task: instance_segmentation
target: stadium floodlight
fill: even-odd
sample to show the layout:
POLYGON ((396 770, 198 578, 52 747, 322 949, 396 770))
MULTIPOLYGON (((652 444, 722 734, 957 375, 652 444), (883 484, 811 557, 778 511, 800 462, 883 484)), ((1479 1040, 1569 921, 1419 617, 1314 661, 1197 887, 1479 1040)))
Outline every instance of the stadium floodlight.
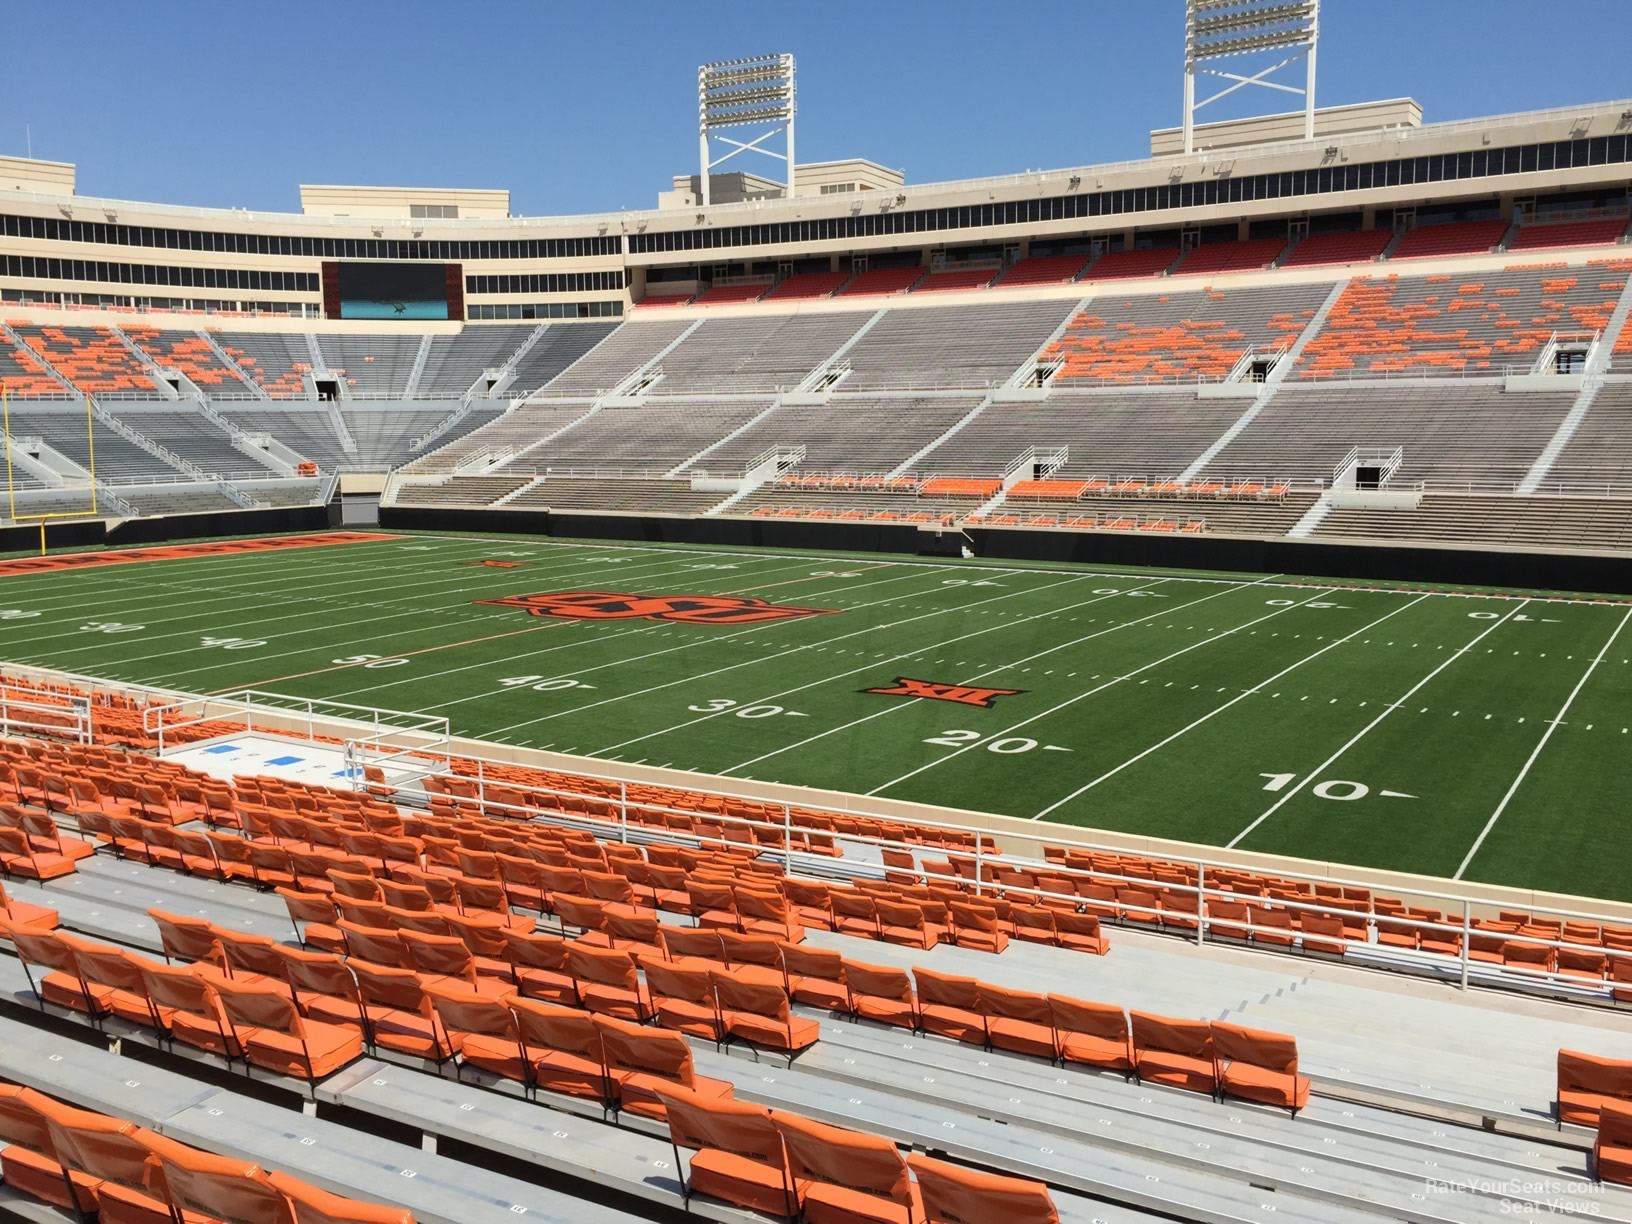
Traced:
POLYGON ((1184 152, 1194 152, 1195 113, 1203 107, 1250 85, 1301 95, 1304 102, 1304 139, 1313 140, 1319 0, 1187 0, 1183 130, 1184 152), (1209 65, 1237 56, 1276 56, 1271 63, 1249 75, 1209 65), (1268 78, 1301 60, 1305 62, 1306 78, 1302 88, 1268 78), (1195 88, 1197 75, 1208 75, 1231 83, 1198 103, 1195 88))
POLYGON ((794 56, 785 53, 719 61, 698 67, 698 89, 701 203, 706 207, 710 201, 710 170, 740 153, 757 152, 786 162, 788 198, 795 196, 794 124, 795 114, 794 56), (764 132, 746 141, 717 134, 717 129, 763 126, 764 132), (765 142, 785 131, 785 152, 764 147, 765 142), (718 158, 711 159, 710 138, 732 147, 718 158))

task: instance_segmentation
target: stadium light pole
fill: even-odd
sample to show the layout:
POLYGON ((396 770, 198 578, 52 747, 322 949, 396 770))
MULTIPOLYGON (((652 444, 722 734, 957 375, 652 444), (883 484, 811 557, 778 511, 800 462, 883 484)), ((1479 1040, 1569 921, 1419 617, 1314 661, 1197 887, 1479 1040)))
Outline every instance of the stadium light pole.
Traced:
POLYGON ((1320 0, 1186 0, 1185 65, 1183 131, 1184 152, 1194 153, 1195 114, 1205 106, 1250 85, 1300 95, 1303 99, 1305 140, 1314 140, 1316 67, 1320 0), (1219 61, 1244 56, 1260 56, 1269 53, 1280 57, 1249 76, 1211 65, 1219 61), (1231 83, 1198 103, 1196 99, 1196 76, 1205 74, 1231 83), (1302 60, 1306 68, 1303 88, 1268 78, 1302 60))
POLYGON ((701 204, 710 204, 710 171, 740 153, 755 152, 786 162, 786 194, 790 199, 796 194, 794 129, 795 111, 795 66, 792 54, 782 53, 706 63, 698 68, 698 89, 701 204), (767 128, 746 142, 714 133, 717 129, 750 126, 767 128), (763 145, 779 133, 785 133, 785 150, 779 153, 763 145), (711 137, 731 147, 729 151, 711 160, 711 137))

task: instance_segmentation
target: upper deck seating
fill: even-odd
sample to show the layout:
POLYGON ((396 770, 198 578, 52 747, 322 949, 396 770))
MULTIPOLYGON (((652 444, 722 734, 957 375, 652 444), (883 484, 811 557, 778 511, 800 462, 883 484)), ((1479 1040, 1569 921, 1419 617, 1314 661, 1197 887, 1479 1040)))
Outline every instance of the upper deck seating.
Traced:
POLYGON ((1003 272, 997 283, 1004 287, 1016 287, 1067 282, 1075 279, 1089 261, 1089 257, 1081 254, 1062 255, 1033 257, 1019 260, 1003 272))
POLYGON ((224 351, 258 386, 273 398, 307 398, 302 375, 311 369, 311 355, 303 334, 283 332, 223 332, 216 338, 224 351))
POLYGON ((842 385, 847 392, 885 388, 976 388, 1007 379, 1048 337, 1069 309, 1066 301, 997 301, 929 309, 894 308, 843 354, 853 371, 842 385))
POLYGON ((345 379, 353 394, 386 397, 400 397, 406 393, 408 379, 415 364, 423 337, 417 334, 381 333, 323 333, 315 337, 332 373, 345 379))
POLYGON ((157 389, 145 366, 111 329, 18 324, 13 329, 26 346, 81 391, 94 393, 115 392, 151 393, 157 389))
MULTIPOLYGON (((1361 277, 1350 282, 1328 314, 1323 326, 1301 353, 1297 377, 1361 376, 1366 374, 1461 375, 1484 371, 1494 378, 1510 365, 1529 366, 1555 331, 1602 331, 1615 307, 1618 292, 1598 269, 1511 269, 1463 277, 1361 277)), ((1624 274, 1614 277, 1624 286, 1624 274)))
POLYGON ((1388 229, 1318 234, 1312 234, 1299 241, 1281 261, 1281 267, 1329 265, 1373 262, 1379 257, 1394 235, 1388 229))
POLYGON ((899 267, 872 268, 857 275, 835 296, 886 295, 908 292, 924 275, 925 269, 919 264, 899 267))
MULTIPOLYGON (((9 345, 0 345, 0 381, 6 385, 9 395, 13 398, 24 398, 34 396, 60 397, 69 394, 69 389, 56 379, 40 361, 36 352, 25 344, 14 348, 9 345)), ((28 324, 14 321, 11 326, 18 327, 28 324)))
POLYGON ((1064 366, 1054 379, 1057 386, 1072 382, 1130 382, 1166 381, 1224 377, 1247 349, 1272 350, 1296 338, 1330 290, 1324 285, 1290 285, 1271 287, 1140 296, 1118 299, 1101 293, 1071 320, 1063 334, 1042 353, 1044 359, 1063 358, 1064 366))
POLYGON ((771 314, 707 319, 662 359, 663 378, 651 388, 655 394, 668 395, 691 391, 724 392, 773 391, 798 385, 810 371, 818 367, 870 317, 867 312, 806 314, 771 314))
POLYGON ((770 287, 771 281, 754 282, 712 286, 698 294, 693 300, 694 305, 712 305, 758 301, 770 287))
POLYGON ((127 325, 123 329, 126 335, 162 369, 173 369, 184 375, 205 394, 243 394, 247 389, 241 379, 222 362, 207 339, 197 333, 162 330, 152 327, 127 325))
POLYGON ((587 355, 619 326, 614 322, 592 322, 554 323, 547 326, 543 335, 516 362, 510 393, 529 393, 551 383, 563 372, 587 355))
POLYGON ((1288 245, 1283 239, 1274 238, 1226 242, 1204 243, 1187 252, 1172 271, 1171 275, 1212 274, 1267 268, 1288 245))
POLYGON ((485 370, 503 367, 536 327, 532 324, 514 325, 467 325, 457 335, 434 335, 417 388, 419 394, 427 396, 459 396, 473 386, 485 370))
POLYGON ((966 268, 949 267, 929 270, 912 291, 918 293, 978 289, 988 287, 1001 269, 994 267, 966 268))
POLYGON ((848 278, 848 273, 842 272, 810 272, 796 273, 779 282, 764 294, 763 300, 797 300, 830 297, 848 278))
POLYGON ((1178 255, 1177 249, 1162 247, 1111 252, 1098 257, 1078 279, 1085 282, 1140 278, 1159 276, 1174 263, 1178 255))
POLYGON ((1593 245, 1607 245, 1617 242, 1625 233, 1628 227, 1628 218, 1623 217, 1579 221, 1545 222, 1522 225, 1509 249, 1515 251, 1593 245))
MULTIPOLYGON (((579 348, 575 359, 541 382, 540 389, 549 396, 574 395, 591 397, 609 391, 648 363, 693 325, 693 321, 668 318, 655 318, 625 323, 600 337, 584 334, 591 345, 579 348)), ((567 327, 553 327, 523 359, 523 365, 532 366, 540 346, 556 338, 556 331, 567 332, 567 327)), ((533 375, 524 380, 518 369, 517 390, 524 389, 534 381, 533 375)))
POLYGON ((1508 223, 1504 218, 1418 226, 1404 234, 1390 256, 1391 260, 1488 253, 1500 243, 1508 228, 1508 223))

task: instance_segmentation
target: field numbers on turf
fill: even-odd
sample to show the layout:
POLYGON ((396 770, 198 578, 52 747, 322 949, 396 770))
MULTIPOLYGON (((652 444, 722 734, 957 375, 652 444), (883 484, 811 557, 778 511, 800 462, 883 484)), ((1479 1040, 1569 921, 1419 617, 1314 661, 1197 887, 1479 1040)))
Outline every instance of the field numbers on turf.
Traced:
POLYGON ((688 569, 705 571, 710 570, 735 570, 739 568, 736 564, 710 563, 702 563, 689 566, 688 569))
POLYGON ((605 556, 593 557, 583 559, 588 563, 597 564, 618 564, 627 563, 630 559, 625 557, 605 556))
MULTIPOLYGON (((1369 786, 1358 781, 1339 779, 1326 779, 1314 785, 1311 790, 1315 796, 1322 799, 1343 802, 1351 802, 1367 798, 1372 792, 1369 786)), ((1273 793, 1280 792, 1298 777, 1293 773, 1261 773, 1257 775, 1268 780, 1262 790, 1273 793)), ((1386 789, 1379 792, 1380 797, 1391 798, 1412 799, 1416 796, 1386 789)))
POLYGON ((1295 606, 1313 609, 1324 609, 1341 608, 1346 606, 1331 602, 1322 601, 1302 602, 1286 599, 1270 599, 1265 601, 1266 606, 1279 607, 1291 607, 1295 606))
POLYGON ((0 609, 0 620, 12 620, 39 617, 41 613, 37 611, 33 611, 18 609, 0 609))
POLYGON ((595 686, 567 677, 550 678, 536 675, 503 678, 498 682, 504 686, 514 688, 527 688, 533 691, 558 691, 572 689, 590 689, 595 686))
POLYGON ((241 650, 264 646, 267 641, 260 639, 246 639, 234 637, 204 637, 199 640, 201 648, 217 648, 229 650, 241 650))
POLYGON ((386 657, 373 654, 358 654, 332 660, 335 665, 359 665, 368 669, 378 669, 394 667, 406 664, 410 662, 407 658, 395 657, 386 657))
MULTIPOLYGON (((1468 614, 1470 619, 1483 620, 1495 620, 1500 619, 1501 614, 1494 612, 1474 612, 1468 614)), ((1508 618, 1512 622, 1518 622, 1537 623, 1538 619, 1522 614, 1515 614, 1508 618)), ((1562 623, 1557 620, 1546 618, 1539 618, 1539 623, 1562 623)))
POLYGON ((856 578, 862 576, 860 572, 852 571, 841 571, 824 570, 812 572, 809 576, 813 578, 856 578))
POLYGON ((1001 587, 1005 584, 984 580, 947 579, 942 581, 942 586, 957 587, 1001 587))
MULTIPOLYGON (((1041 748, 1046 751, 1071 751, 1071 749, 1056 745, 1043 745, 1034 739, 1016 736, 995 739, 984 745, 987 751, 1003 755, 1011 755, 1029 752, 1041 748)), ((922 742, 933 745, 959 748, 975 745, 982 737, 981 732, 965 729, 947 730, 938 736, 927 738, 922 742)))
POLYGON ((145 625, 114 622, 92 622, 84 624, 80 627, 81 631, 112 634, 132 632, 144 629, 145 625))
POLYGON ((689 711, 701 713, 722 713, 730 710, 737 718, 758 719, 779 716, 806 717, 806 714, 786 709, 780 705, 766 704, 742 705, 734 699, 721 698, 687 706, 689 711))

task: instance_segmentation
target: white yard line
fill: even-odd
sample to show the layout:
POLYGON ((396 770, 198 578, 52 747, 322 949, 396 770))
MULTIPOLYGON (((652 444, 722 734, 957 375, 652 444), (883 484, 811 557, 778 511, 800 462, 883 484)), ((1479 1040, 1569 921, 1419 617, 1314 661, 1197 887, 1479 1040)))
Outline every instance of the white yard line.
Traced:
POLYGON ((1464 646, 1451 653, 1446 659, 1399 697, 1387 704, 1377 716, 1327 759, 1292 786, 1264 812, 1226 844, 1226 848, 1234 848, 1368 734, 1406 701, 1459 659, 1466 655, 1482 640, 1524 609, 1530 601, 1525 600, 1490 624, 1464 646))
MULTIPOLYGON (((685 684, 748 666, 769 662, 797 653, 933 616, 942 616, 955 609, 938 609, 889 624, 870 627, 839 636, 805 644, 701 673, 694 674, 632 692, 610 697, 497 729, 501 731, 510 731, 539 722, 546 721, 679 685, 685 684)), ((615 660, 576 672, 566 673, 562 678, 579 676, 705 645, 732 640, 793 622, 773 622, 719 637, 712 637, 639 656, 615 660)), ((894 603, 928 594, 924 591, 914 591, 907 594, 861 604, 846 610, 851 611, 894 603)), ((501 689, 476 694, 428 708, 441 709, 451 705, 492 696, 506 690, 501 689)), ((896 581, 917 576, 910 573, 879 581, 896 581)), ((991 602, 1025 592, 1010 592, 983 602, 991 602)), ((853 583, 847 590, 857 589, 853 583)))
POLYGON ((1529 757, 1465 856, 1452 878, 1461 879, 1544 749, 1587 682, 1612 647, 1632 616, 1630 607, 1618 623, 1602 649, 1593 659, 1540 738, 1529 757))
MULTIPOLYGON (((450 620, 491 624, 497 621, 517 619, 513 611, 501 609, 479 612, 461 606, 458 617, 451 615, 453 607, 442 607, 428 612, 418 608, 401 611, 385 616, 374 615, 352 620, 326 622, 321 628, 342 628, 356 625, 373 626, 405 616, 442 616, 450 620)), ((297 656, 310 653, 314 650, 345 649, 351 646, 368 646, 407 634, 423 633, 426 625, 419 623, 394 633, 371 633, 367 636, 266 655, 243 655, 240 660, 228 659, 222 662, 185 670, 172 674, 183 676, 230 666, 243 659, 252 659, 257 662, 297 656)), ((590 570, 573 570, 562 573, 530 571, 551 584, 588 576, 600 576, 602 569, 590 570)), ((667 579, 674 571, 669 567, 648 568, 638 567, 632 570, 619 572, 634 577, 667 579)), ((493 580, 488 579, 481 582, 465 584, 440 593, 450 595, 487 588, 493 580)), ((197 648, 187 647, 180 650, 133 658, 129 661, 192 654, 197 648)), ((290 632, 267 635, 267 640, 304 636, 309 630, 295 630, 290 632)), ((199 631, 195 628, 173 634, 154 636, 188 636, 199 631)), ((781 571, 775 569, 764 571, 768 575, 781 571)), ((357 606, 385 607, 391 604, 357 606)), ((405 682, 417 677, 402 677, 405 682)))
MULTIPOLYGON (((497 666, 494 661, 485 660, 418 676, 405 676, 362 689, 353 690, 336 695, 336 699, 355 696, 406 683, 417 683, 480 668, 497 666)), ((673 626, 663 622, 643 624, 638 628, 581 640, 591 644, 609 641, 622 637, 652 634, 673 626)), ((851 583, 831 591, 823 589, 799 598, 825 599, 841 590, 847 592, 892 581, 898 581, 914 576, 910 574, 896 574, 865 583, 851 583)), ((551 653, 562 646, 512 655, 504 661, 506 665, 518 664, 542 654, 551 653)), ((461 704, 466 701, 498 695, 510 690, 501 688, 482 692, 468 697, 454 699, 443 705, 461 704)), ((698 640, 673 649, 680 649, 733 639, 742 634, 728 634, 698 640)), ((730 591, 717 593, 735 595, 765 589, 769 584, 761 583, 751 586, 734 588, 730 591)), ((616 666, 651 656, 638 656, 624 660, 619 660, 601 666, 616 666)), ((793 568, 798 565, 791 565, 764 572, 765 577, 793 568)), ((570 673, 553 679, 570 678, 582 673, 570 673)), ((757 626, 758 629, 770 628, 771 624, 757 626)), ((882 603, 895 602, 893 600, 876 601, 882 603)), ((813 577, 809 581, 821 581, 813 577)), ((753 632, 745 629, 742 633, 753 632)), ((891 568, 887 565, 879 568, 891 568)))
MULTIPOLYGON (((783 651, 667 682, 634 692, 500 729, 506 731, 618 701, 707 678, 746 667, 769 662, 857 637, 889 630, 933 617, 940 617, 1021 595, 1034 595, 1075 582, 1086 581, 1089 576, 1068 576, 1060 582, 1027 591, 1012 591, 954 609, 939 609, 815 642, 808 643, 783 651)), ((714 717, 721 712, 714 712, 645 734, 630 740, 597 749, 595 754, 612 751, 643 740, 666 734, 714 717)), ((838 677, 825 677, 820 680, 741 704, 746 705, 760 704, 828 681, 838 677)), ((839 674, 845 675, 922 653, 922 649, 919 648, 839 674)), ((948 644, 1008 626, 996 622, 987 628, 949 640, 948 644)))
POLYGON ((1423 602, 1429 595, 1425 593, 1297 661, 1261 681, 1182 728, 1085 784, 1037 813, 1032 819, 1040 820, 1121 772, 1162 749, 1248 697, 1255 694, 1313 660, 1371 630, 1391 618, 1423 602))
MULTIPOLYGON (((976 740, 866 792, 872 796, 937 767, 969 751, 1007 737, 1024 727, 1154 668, 1202 647, 1232 636, 1302 606, 1298 603, 1287 606, 1197 641, 1121 675, 1117 676, 999 731, 976 740)), ((1331 592, 1324 589, 1303 602, 1315 602, 1331 592)), ((1248 584, 1232 590, 1248 589, 1248 584)))
MULTIPOLYGON (((957 682, 965 685, 1034 661, 1056 651, 1080 644, 1150 620, 1170 615, 1229 592, 1223 590, 1171 608, 1165 608, 1144 617, 1110 626, 1059 644, 999 667, 989 669, 957 682)), ((828 729, 717 772, 730 774, 786 752, 801 748, 827 737, 880 718, 896 714, 920 703, 922 699, 912 698, 828 729)), ((1093 599, 1025 618, 1006 627, 1014 627, 1032 620, 1058 616, 1062 613, 1118 597, 1126 593, 1120 591, 1114 594, 1097 596, 1093 599)), ((1247 589, 1245 584, 1233 589, 1247 589)))

